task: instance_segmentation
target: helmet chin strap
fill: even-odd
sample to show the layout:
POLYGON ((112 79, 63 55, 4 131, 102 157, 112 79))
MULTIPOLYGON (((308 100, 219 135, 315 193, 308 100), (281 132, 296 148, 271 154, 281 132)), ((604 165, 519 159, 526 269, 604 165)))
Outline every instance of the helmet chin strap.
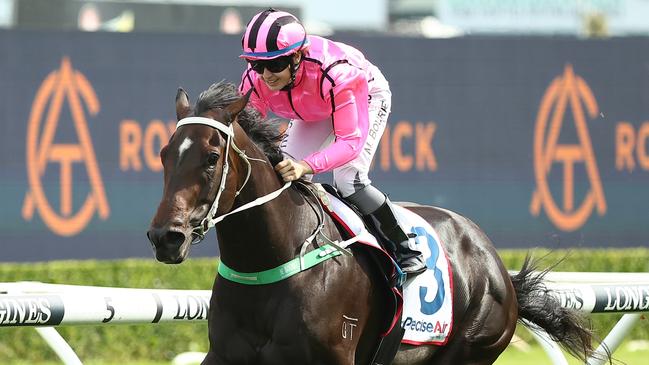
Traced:
POLYGON ((300 60, 296 63, 294 63, 292 58, 291 58, 289 66, 290 74, 290 80, 288 84, 282 88, 283 91, 287 91, 292 88, 293 88, 295 81, 297 72, 302 62, 302 59, 303 55, 300 56, 300 60))

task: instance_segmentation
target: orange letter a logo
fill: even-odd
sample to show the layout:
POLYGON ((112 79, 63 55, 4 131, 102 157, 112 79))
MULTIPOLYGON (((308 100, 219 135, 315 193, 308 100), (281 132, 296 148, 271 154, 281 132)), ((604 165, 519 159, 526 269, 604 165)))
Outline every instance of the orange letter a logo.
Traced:
POLYGON ((575 75, 571 65, 566 65, 563 76, 554 79, 543 97, 537 117, 534 140, 534 169, 537 188, 532 197, 530 211, 534 216, 538 216, 542 205, 550 220, 562 231, 573 231, 581 227, 589 217, 596 205, 599 215, 606 213, 606 202, 586 121, 584 105, 591 119, 599 114, 597 103, 590 88, 582 78, 575 75), (563 210, 557 206, 552 196, 547 177, 555 162, 563 164, 563 210), (585 166, 585 170, 591 187, 578 209, 574 209, 575 182, 574 178, 575 164, 582 162, 585 166), (559 144, 559 135, 567 109, 571 110, 577 134, 578 144, 559 144))
POLYGON ((92 116, 99 112, 100 105, 94 90, 86 78, 79 72, 73 69, 69 60, 66 56, 62 61, 60 70, 50 73, 42 84, 35 97, 30 116, 27 131, 26 160, 29 189, 26 195, 22 211, 23 219, 31 220, 36 208, 46 225, 58 235, 67 236, 75 235, 85 228, 97 209, 102 220, 109 217, 109 207, 105 195, 104 188, 87 125, 82 103, 83 102, 92 116), (73 164, 81 161, 85 162, 91 189, 85 201, 78 212, 72 216, 72 189, 73 185, 72 176, 73 164), (47 199, 41 179, 49 162, 59 163, 60 167, 60 215, 52 208, 47 199), (65 98, 69 105, 79 144, 52 144, 65 98), (42 135, 39 142, 40 124, 44 120, 42 135), (49 102, 49 109, 44 112, 49 102))

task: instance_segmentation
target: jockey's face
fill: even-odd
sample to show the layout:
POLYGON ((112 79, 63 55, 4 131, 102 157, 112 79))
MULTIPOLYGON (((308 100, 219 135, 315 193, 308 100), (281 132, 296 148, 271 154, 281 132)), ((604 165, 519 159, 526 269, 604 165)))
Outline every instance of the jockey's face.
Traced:
MULTIPOLYGON (((261 74, 263 80, 268 87, 270 89, 274 91, 280 90, 290 83, 291 79, 290 66, 288 63, 282 70, 277 72, 272 72, 277 70, 275 69, 272 71, 273 67, 264 67, 263 71, 261 74)), ((300 57, 299 51, 293 55, 293 61, 296 65, 299 61, 300 57)))
POLYGON ((262 72, 262 77, 268 88, 274 91, 280 90, 287 85, 290 81, 290 71, 288 66, 285 69, 277 73, 274 73, 265 68, 263 74, 262 72))

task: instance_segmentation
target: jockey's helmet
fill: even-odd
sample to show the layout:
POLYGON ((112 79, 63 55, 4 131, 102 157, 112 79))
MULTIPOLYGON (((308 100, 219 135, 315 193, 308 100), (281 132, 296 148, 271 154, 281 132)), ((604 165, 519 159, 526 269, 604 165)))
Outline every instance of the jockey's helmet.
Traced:
POLYGON ((243 53, 239 56, 248 60, 260 60, 271 59, 292 54, 300 50, 305 50, 309 47, 309 43, 305 29, 298 19, 290 13, 269 8, 269 9, 255 15, 248 24, 242 39, 242 45, 243 53))

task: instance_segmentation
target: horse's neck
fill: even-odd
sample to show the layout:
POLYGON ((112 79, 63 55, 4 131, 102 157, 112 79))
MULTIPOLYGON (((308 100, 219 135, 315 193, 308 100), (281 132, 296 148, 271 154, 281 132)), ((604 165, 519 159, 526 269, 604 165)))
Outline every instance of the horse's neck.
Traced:
MULTIPOLYGON (((295 257, 296 250, 316 228, 318 219, 310 205, 302 195, 290 187, 274 199, 263 204, 230 216, 223 221, 217 228, 221 258, 229 266, 236 270, 246 272, 260 271, 280 265, 295 257)), ((240 194, 235 200, 234 206, 237 207, 280 189, 282 185, 270 163, 263 164, 252 160, 251 176, 240 194)), ((239 166, 239 173, 245 175, 247 166, 239 166)), ((266 158, 252 153, 253 158, 266 158)))

